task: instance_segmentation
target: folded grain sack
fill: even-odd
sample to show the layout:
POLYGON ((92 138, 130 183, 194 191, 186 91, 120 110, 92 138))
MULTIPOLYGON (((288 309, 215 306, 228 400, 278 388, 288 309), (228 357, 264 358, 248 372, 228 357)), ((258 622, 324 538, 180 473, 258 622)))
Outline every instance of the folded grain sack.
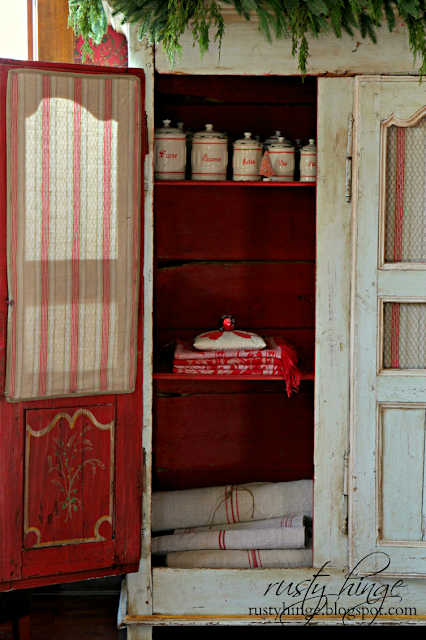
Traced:
POLYGON ((228 549, 303 549, 306 545, 306 531, 305 527, 293 528, 286 528, 251 529, 235 530, 225 530, 196 533, 189 533, 177 535, 167 535, 152 538, 152 554, 169 554, 177 551, 228 549))
POLYGON ((274 518, 267 520, 252 521, 236 523, 230 523, 225 525, 212 525, 204 527, 194 527, 174 530, 174 535, 223 530, 226 526, 226 530, 235 529, 253 529, 282 528, 293 527, 295 528, 308 527, 312 528, 312 522, 310 518, 305 516, 288 516, 281 518, 274 518))
POLYGON ((263 520, 288 516, 312 516, 313 500, 313 480, 300 480, 299 481, 276 483, 254 483, 175 491, 154 492, 152 498, 152 531, 157 531, 222 524, 263 520))
POLYGON ((283 550, 279 549, 269 550, 209 550, 191 551, 171 553, 166 556, 166 565, 171 568, 234 568, 239 569, 292 568, 312 566, 312 548, 311 543, 307 549, 291 549, 283 550))

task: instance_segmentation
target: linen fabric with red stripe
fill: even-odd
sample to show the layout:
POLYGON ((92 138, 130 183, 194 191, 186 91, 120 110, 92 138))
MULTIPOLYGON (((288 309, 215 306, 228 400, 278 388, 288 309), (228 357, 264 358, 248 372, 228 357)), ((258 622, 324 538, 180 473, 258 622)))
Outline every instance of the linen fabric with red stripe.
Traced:
POLYGON ((140 80, 134 76, 92 75, 17 69, 9 72, 7 102, 8 224, 8 276, 9 298, 6 397, 11 401, 39 398, 133 391, 135 387, 138 290, 139 286, 140 164, 140 80))

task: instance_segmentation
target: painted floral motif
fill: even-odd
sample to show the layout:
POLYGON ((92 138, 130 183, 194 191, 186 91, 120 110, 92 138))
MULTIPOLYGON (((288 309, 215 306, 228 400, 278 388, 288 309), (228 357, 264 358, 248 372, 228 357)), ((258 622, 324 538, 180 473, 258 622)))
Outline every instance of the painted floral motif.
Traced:
MULTIPOLYGON (((117 33, 109 26, 107 32, 99 45, 94 44, 90 41, 90 47, 93 52, 93 59, 87 59, 85 64, 125 68, 128 67, 128 61, 127 42, 125 36, 117 33)), ((81 49, 84 41, 81 36, 74 39, 74 63, 82 63, 82 56, 81 49)))
POLYGON ((82 508, 82 501, 78 496, 78 489, 81 489, 81 477, 84 467, 88 466, 95 477, 97 468, 105 469, 105 465, 99 458, 90 458, 78 463, 79 456, 83 457, 83 453, 89 452, 93 450, 93 443, 85 436, 92 428, 91 424, 82 427, 80 434, 75 433, 66 441, 63 430, 60 426, 58 437, 52 437, 54 454, 47 456, 48 468, 48 473, 54 474, 50 481, 59 489, 62 498, 59 503, 60 509, 66 513, 65 523, 72 519, 73 512, 76 512, 82 508))

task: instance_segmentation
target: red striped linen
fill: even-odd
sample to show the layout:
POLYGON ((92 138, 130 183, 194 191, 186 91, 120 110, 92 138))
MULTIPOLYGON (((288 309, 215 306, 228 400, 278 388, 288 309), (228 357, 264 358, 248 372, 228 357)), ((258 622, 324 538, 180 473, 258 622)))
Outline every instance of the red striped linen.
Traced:
POLYGON ((165 535, 152 538, 151 554, 166 554, 179 551, 214 549, 301 549, 306 547, 306 529, 302 527, 288 527, 286 528, 278 528, 231 530, 224 529, 217 531, 207 531, 176 535, 165 535))
POLYGON ((202 550, 170 553, 166 557, 166 565, 171 568, 231 568, 254 569, 277 568, 292 568, 312 566, 312 549, 309 544, 305 549, 243 550, 202 550))
POLYGON ((184 528, 246 522, 291 516, 312 516, 313 500, 313 480, 299 480, 290 482, 274 483, 255 483, 173 491, 154 492, 152 498, 152 530, 156 532, 184 528))
POLYGON ((9 305, 7 347, 6 397, 10 402, 73 395, 132 392, 135 384, 137 307, 139 290, 140 168, 140 80, 133 76, 78 74, 15 68, 9 72, 7 102, 8 211, 7 216, 9 305))
MULTIPOLYGON (((230 523, 226 523, 226 530, 233 529, 259 529, 287 527, 294 527, 299 528, 309 526, 310 520, 305 516, 285 516, 287 517, 276 518, 272 518, 268 520, 250 521, 246 522, 230 523)), ((182 529, 177 529, 174 531, 174 535, 212 531, 218 531, 223 529, 224 525, 213 525, 205 527, 194 527, 182 529)))

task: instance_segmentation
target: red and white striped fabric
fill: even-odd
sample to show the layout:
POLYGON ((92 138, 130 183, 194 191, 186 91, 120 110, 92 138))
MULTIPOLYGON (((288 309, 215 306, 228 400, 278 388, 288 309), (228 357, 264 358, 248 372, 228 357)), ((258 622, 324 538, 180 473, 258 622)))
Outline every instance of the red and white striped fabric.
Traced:
POLYGON ((212 549, 270 549, 301 549, 306 547, 306 529, 302 527, 275 528, 261 529, 224 529, 217 531, 207 531, 176 535, 165 535, 152 538, 151 554, 166 554, 181 551, 212 549))
POLYGON ((205 550, 178 552, 166 555, 166 566, 173 568, 244 568, 249 569, 286 568, 307 567, 312 566, 312 548, 308 545, 307 549, 284 549, 262 550, 253 549, 247 550, 205 550))
POLYGON ((165 531, 183 528, 264 520, 302 515, 312 517, 313 501, 313 481, 305 479, 291 482, 273 483, 253 483, 173 491, 154 492, 152 498, 152 531, 165 531))
POLYGON ((292 346, 280 337, 266 338, 266 349, 231 349, 199 351, 190 344, 179 340, 176 345, 175 350, 173 368, 173 373, 200 375, 254 375, 283 376, 285 380, 287 393, 288 396, 299 388, 301 380, 301 372, 297 365, 298 359, 296 351, 292 346))
POLYGON ((287 516, 280 518, 272 518, 268 520, 264 520, 232 523, 226 524, 226 527, 222 525, 213 525, 205 527, 194 527, 183 529, 178 529, 174 531, 174 535, 212 531, 218 531, 224 529, 254 529, 283 528, 292 527, 299 528, 308 526, 310 520, 305 516, 287 516))
POLYGON ((9 401, 50 397, 130 392, 135 386, 138 290, 139 286, 139 250, 141 85, 137 77, 89 75, 18 69, 9 72, 7 104, 8 212, 8 274, 9 300, 6 396, 9 401))

